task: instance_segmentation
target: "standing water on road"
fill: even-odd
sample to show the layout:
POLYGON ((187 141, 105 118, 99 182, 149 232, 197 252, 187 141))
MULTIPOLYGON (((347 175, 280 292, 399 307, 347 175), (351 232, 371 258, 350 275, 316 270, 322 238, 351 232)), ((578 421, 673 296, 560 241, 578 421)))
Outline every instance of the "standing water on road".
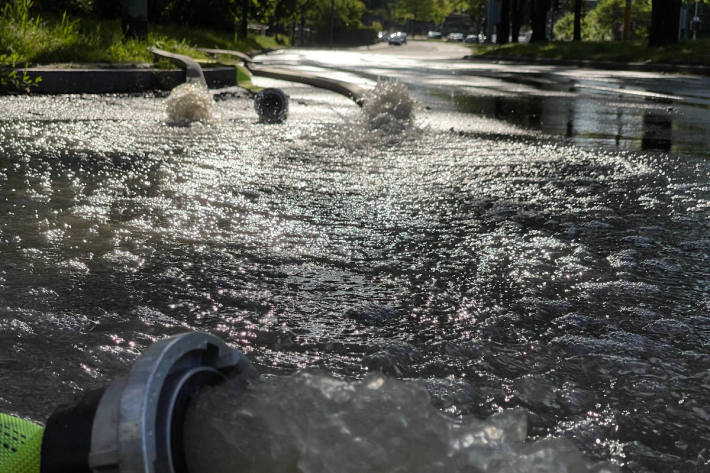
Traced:
MULTIPOLYGON (((60 400, 115 378, 155 339, 187 330, 210 331, 240 348, 267 375, 262 389, 279 391, 289 407, 292 386, 308 386, 297 370, 318 369, 328 374, 324 382, 357 392, 378 379, 413 402, 399 406, 407 412, 426 394, 440 411, 466 428, 471 423, 491 429, 505 419, 521 420, 501 448, 520 461, 524 451, 570 452, 566 439, 584 454, 588 465, 608 459, 630 472, 695 472, 710 469, 710 402, 710 240, 710 162, 705 151, 678 154, 632 149, 594 149, 491 118, 444 108, 441 102, 420 102, 411 132, 389 137, 363 127, 359 108, 346 99, 300 86, 286 87, 292 98, 288 122, 274 126, 258 125, 250 100, 236 97, 217 102, 220 120, 177 127, 166 124, 164 98, 151 96, 0 97, 0 401, 0 410, 43 421, 60 400), (519 443, 525 424, 528 444, 519 443)), ((426 437, 411 433, 403 438, 415 445, 426 437)), ((423 422, 435 413, 426 411, 411 422, 423 422)), ((557 471, 550 460, 538 471, 557 471)), ((441 420, 441 432, 454 427, 441 420)))

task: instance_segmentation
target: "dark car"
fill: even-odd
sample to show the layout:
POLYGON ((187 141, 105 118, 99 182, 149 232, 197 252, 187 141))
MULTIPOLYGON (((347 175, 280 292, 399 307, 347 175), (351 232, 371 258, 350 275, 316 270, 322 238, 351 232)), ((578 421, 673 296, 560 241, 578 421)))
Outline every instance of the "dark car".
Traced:
POLYGON ((396 45, 400 46, 407 43, 407 34, 403 32, 398 32, 391 34, 389 37, 388 43, 391 45, 396 45))

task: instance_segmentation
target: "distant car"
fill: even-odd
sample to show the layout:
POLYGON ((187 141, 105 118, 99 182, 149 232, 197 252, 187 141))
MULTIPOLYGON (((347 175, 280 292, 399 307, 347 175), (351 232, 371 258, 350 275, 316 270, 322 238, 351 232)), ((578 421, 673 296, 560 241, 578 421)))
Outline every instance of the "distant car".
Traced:
POLYGON ((477 35, 470 34, 465 37, 464 42, 470 44, 478 43, 479 38, 478 35, 477 35))
POLYGON ((464 37, 462 33, 449 33, 451 34, 447 35, 447 41, 451 42, 455 41, 459 41, 460 42, 464 40, 464 37))
POLYGON ((388 43, 391 45, 395 45, 400 46, 404 44, 407 44, 407 34, 403 32, 398 32, 391 34, 389 37, 388 43))
POLYGON ((382 31, 378 33, 378 40, 382 42, 386 42, 388 41, 390 36, 388 33, 382 31))
POLYGON ((427 38, 432 39, 440 39, 442 38, 442 34, 440 32, 436 31, 428 31, 427 36, 427 38))

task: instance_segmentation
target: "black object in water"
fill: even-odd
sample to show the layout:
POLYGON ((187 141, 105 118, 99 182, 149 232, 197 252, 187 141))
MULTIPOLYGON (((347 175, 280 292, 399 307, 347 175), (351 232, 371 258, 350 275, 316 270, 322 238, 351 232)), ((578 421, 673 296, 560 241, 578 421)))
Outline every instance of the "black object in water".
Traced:
POLYGON ((280 123, 287 119, 289 98, 281 89, 275 88, 267 88, 260 91, 256 96, 254 102, 254 106, 261 122, 268 123, 280 123))

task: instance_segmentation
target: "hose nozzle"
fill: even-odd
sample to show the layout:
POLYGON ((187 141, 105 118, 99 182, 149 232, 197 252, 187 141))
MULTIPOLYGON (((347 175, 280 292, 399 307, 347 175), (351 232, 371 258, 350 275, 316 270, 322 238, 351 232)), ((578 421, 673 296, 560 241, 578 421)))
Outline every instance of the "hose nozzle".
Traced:
POLYGON ((266 88, 257 93, 254 100, 254 107, 258 115, 261 122, 268 123, 280 123, 286 120, 288 114, 289 96, 280 89, 276 88, 266 88))
POLYGON ((191 400, 202 387, 220 383, 228 375, 241 377, 244 388, 257 373, 249 361, 238 351, 230 348, 220 339, 209 334, 193 332, 183 334, 156 342, 138 359, 127 376, 115 379, 107 388, 87 392, 76 405, 59 408, 49 417, 42 442, 40 473, 188 473, 184 456, 182 431, 186 410, 191 400))

